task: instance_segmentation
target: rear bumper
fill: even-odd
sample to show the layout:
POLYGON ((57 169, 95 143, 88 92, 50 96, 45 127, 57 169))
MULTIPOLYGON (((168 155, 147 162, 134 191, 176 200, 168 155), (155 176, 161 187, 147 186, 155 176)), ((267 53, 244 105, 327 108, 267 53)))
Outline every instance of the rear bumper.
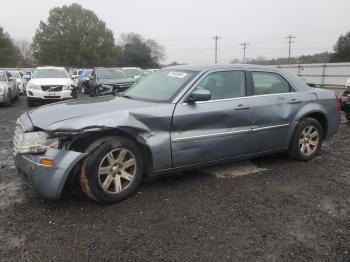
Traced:
POLYGON ((47 199, 56 200, 60 199, 66 181, 69 175, 78 162, 86 156, 86 154, 73 151, 54 149, 50 149, 44 154, 36 155, 32 154, 20 155, 17 154, 14 158, 15 165, 18 171, 25 174, 29 179, 32 185, 34 192, 40 196, 47 199), (40 160, 44 158, 54 159, 54 164, 52 167, 41 165, 40 160))

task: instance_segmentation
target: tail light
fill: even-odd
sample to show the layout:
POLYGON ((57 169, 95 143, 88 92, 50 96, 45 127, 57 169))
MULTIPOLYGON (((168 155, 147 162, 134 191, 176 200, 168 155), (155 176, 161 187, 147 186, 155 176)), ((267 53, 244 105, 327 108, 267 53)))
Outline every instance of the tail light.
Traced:
POLYGON ((339 96, 337 95, 336 96, 337 109, 339 113, 341 109, 341 100, 339 96))

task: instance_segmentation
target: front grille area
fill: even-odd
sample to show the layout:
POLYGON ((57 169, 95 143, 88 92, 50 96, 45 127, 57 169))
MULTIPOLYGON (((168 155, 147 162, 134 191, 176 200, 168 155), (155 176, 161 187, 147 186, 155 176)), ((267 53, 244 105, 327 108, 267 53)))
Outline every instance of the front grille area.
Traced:
POLYGON ((62 97, 58 96, 44 96, 44 98, 49 99, 59 99, 62 97))
POLYGON ((18 150, 19 142, 19 138, 20 136, 23 132, 24 126, 20 120, 19 118, 16 123, 15 136, 14 134, 13 143, 13 153, 14 155, 17 154, 18 150))
POLYGON ((126 90, 135 83, 133 82, 126 82, 128 83, 113 84, 113 89, 118 91, 119 92, 125 91, 126 90))
POLYGON ((42 91, 53 92, 55 92, 62 91, 63 87, 62 85, 42 85, 41 87, 42 91))

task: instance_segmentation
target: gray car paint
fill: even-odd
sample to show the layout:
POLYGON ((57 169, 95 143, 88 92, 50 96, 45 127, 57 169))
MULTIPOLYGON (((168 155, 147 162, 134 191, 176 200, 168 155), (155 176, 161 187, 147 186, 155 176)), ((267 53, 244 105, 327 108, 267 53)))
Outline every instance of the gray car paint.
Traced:
MULTIPOLYGON (((167 172, 180 168, 189 168, 227 159, 246 158, 267 153, 287 150, 295 128, 300 119, 311 113, 322 113, 327 120, 328 126, 325 137, 335 134, 340 123, 340 114, 337 109, 335 93, 329 91, 311 88, 295 77, 268 67, 245 65, 227 65, 225 66, 184 66, 170 67, 173 69, 198 71, 198 75, 187 84, 170 103, 156 103, 111 96, 56 103, 36 109, 21 117, 30 119, 33 127, 50 132, 54 136, 60 134, 68 134, 72 137, 95 132, 103 132, 107 130, 114 130, 118 132, 126 132, 148 148, 151 155, 151 173, 167 172), (206 74, 223 70, 244 70, 248 72, 257 70, 280 73, 288 81, 293 88, 293 92, 282 94, 264 95, 254 96, 252 91, 248 86, 247 97, 205 101, 192 104, 186 103, 186 98, 206 74), (248 106, 245 110, 235 110, 242 105, 248 106), (298 103, 292 102, 298 99, 298 103)), ((17 167, 22 170, 23 163, 16 162, 17 167)), ((64 150, 63 154, 69 154, 70 150, 64 150)), ((61 176, 61 180, 65 182, 66 177, 61 176)), ((67 161, 66 170, 71 166, 67 161)), ((34 173, 26 169, 26 173, 34 173)), ((43 197, 50 197, 42 193, 43 197)))

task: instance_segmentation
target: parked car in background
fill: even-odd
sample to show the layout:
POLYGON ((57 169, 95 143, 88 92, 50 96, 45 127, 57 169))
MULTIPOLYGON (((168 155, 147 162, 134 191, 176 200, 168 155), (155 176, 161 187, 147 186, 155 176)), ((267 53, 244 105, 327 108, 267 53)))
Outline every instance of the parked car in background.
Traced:
POLYGON ((345 89, 341 96, 341 100, 342 102, 341 107, 345 114, 346 119, 349 121, 350 121, 350 78, 349 78, 346 83, 345 89))
POLYGON ((79 89, 82 94, 85 94, 89 92, 89 79, 91 74, 93 70, 91 69, 83 69, 81 73, 79 78, 78 85, 79 89))
POLYGON ((201 167, 214 164, 255 157, 278 152, 288 152, 291 157, 299 161, 309 161, 319 152, 323 141, 336 133, 340 124, 340 104, 334 92, 310 87, 295 77, 272 68, 250 65, 238 65, 192 66, 188 65, 166 68, 142 80, 118 96, 111 96, 60 103, 44 107, 22 114, 18 120, 14 140, 15 165, 19 171, 28 175, 36 192, 43 197, 51 199, 59 199, 64 189, 70 181, 78 180, 83 191, 88 197, 101 203, 113 203, 126 198, 136 190, 143 175, 151 175, 201 167))
POLYGON ((74 81, 70 77, 69 73, 65 68, 61 67, 39 67, 34 70, 32 79, 28 82, 26 90, 28 107, 30 107, 40 104, 54 102, 76 98, 77 96, 77 87, 74 81))
POLYGON ((124 67, 122 68, 130 78, 134 78, 137 79, 141 77, 145 73, 144 70, 138 67, 124 67))
POLYGON ((80 77, 80 75, 82 71, 82 69, 75 69, 77 70, 73 70, 71 77, 72 80, 78 85, 80 77))
POLYGON ((14 99, 17 98, 19 94, 15 78, 8 72, 6 71, 0 71, 0 104, 4 104, 8 107, 14 99))
POLYGON ((25 94, 25 92, 26 84, 25 86, 26 81, 23 77, 23 74, 19 71, 9 71, 12 76, 16 81, 17 87, 19 94, 25 94))
POLYGON ((106 93, 117 92, 122 92, 126 90, 135 83, 136 79, 129 77, 125 72, 125 71, 120 68, 98 68, 94 69, 91 74, 89 82, 89 96, 98 96, 101 88, 104 93, 106 89, 110 89, 111 92, 106 93))
POLYGON ((144 70, 144 72, 145 75, 150 75, 155 73, 159 71, 159 69, 148 69, 144 70))

